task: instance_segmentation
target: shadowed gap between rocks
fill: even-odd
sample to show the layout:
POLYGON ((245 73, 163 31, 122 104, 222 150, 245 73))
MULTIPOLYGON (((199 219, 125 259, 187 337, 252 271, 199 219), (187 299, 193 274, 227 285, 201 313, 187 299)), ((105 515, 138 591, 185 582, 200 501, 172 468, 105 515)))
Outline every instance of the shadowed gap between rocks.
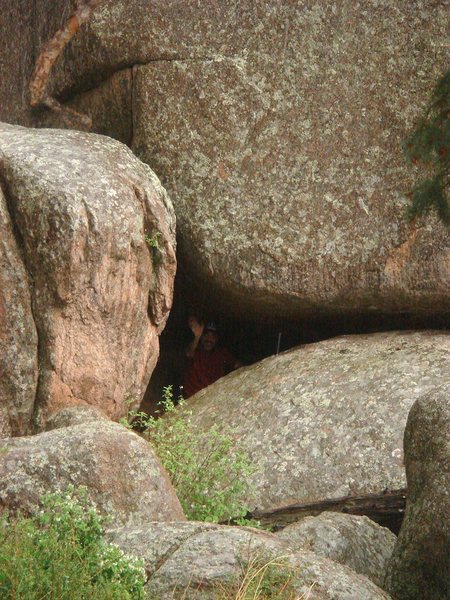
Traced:
MULTIPOLYGON (((35 353, 36 361, 36 380, 33 387, 33 408, 28 421, 28 429, 31 431, 34 427, 36 415, 38 409, 37 400, 40 381, 38 364, 39 366, 42 349, 42 333, 39 328, 35 313, 34 304, 34 289, 33 280, 30 269, 24 249, 24 243, 23 236, 18 225, 9 187, 8 183, 2 172, 0 162, 0 194, 3 194, 6 204, 6 208, 10 221, 12 230, 12 234, 15 241, 19 259, 24 269, 25 283, 27 285, 30 298, 29 308, 32 325, 35 331, 36 339, 35 353)), ((13 428, 12 432, 15 436, 16 433, 13 428)))
POLYGON ((201 284, 193 279, 187 271, 179 257, 178 270, 175 282, 174 299, 173 306, 165 329, 160 336, 160 356, 141 404, 141 410, 153 414, 162 396, 163 387, 172 385, 175 397, 180 395, 185 363, 185 349, 193 337, 186 323, 189 316, 194 315, 206 321, 215 320, 218 325, 220 336, 220 343, 226 347, 246 366, 253 364, 279 352, 285 352, 298 346, 317 342, 338 336, 372 333, 397 330, 447 329, 447 322, 444 316, 415 315, 406 313, 392 314, 350 314, 300 320, 286 319, 274 312, 271 317, 255 316, 251 311, 234 306, 224 307, 219 298, 209 291, 208 284, 201 284))
MULTIPOLYGON (((285 352, 298 346, 317 342, 338 336, 381 332, 390 330, 427 329, 446 329, 446 321, 441 317, 431 318, 402 313, 396 315, 374 314, 337 315, 333 317, 298 320, 284 319, 275 313, 271 318, 256 317, 251 312, 230 306, 228 312, 220 303, 220 299, 211 294, 207 285, 196 284, 180 263, 175 285, 174 304, 165 330, 161 336, 161 348, 159 361, 151 379, 141 406, 142 410, 154 415, 164 387, 172 384, 176 398, 181 391, 185 361, 184 350, 193 337, 187 325, 187 317, 192 314, 206 320, 215 319, 219 326, 221 341, 245 365, 250 365, 279 352, 285 352)), ((326 510, 356 515, 365 515, 398 535, 403 518, 406 501, 406 489, 397 489, 367 496, 335 498, 320 503, 302 504, 291 504, 273 511, 261 512, 250 515, 275 530, 280 529, 307 516, 315 516, 326 510)))

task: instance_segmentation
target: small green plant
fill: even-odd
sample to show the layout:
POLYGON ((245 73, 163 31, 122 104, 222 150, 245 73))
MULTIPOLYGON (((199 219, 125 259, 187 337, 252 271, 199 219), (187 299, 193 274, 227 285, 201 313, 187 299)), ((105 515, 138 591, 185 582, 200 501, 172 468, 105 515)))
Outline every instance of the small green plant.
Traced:
POLYGON ((134 412, 130 413, 132 425, 144 430, 143 435, 152 445, 170 477, 188 519, 213 522, 222 522, 231 518, 238 519, 244 517, 248 511, 241 499, 249 494, 249 477, 255 471, 246 454, 238 448, 238 441, 234 432, 230 429, 222 432, 217 425, 206 432, 200 432, 192 425, 191 412, 182 398, 177 407, 173 399, 172 386, 167 386, 164 390, 161 404, 164 414, 159 418, 150 417, 142 413, 134 412))
POLYGON ((127 395, 124 402, 127 408, 127 416, 123 417, 119 419, 119 423, 125 427, 130 430, 137 427, 137 421, 140 414, 146 419, 148 414, 137 412, 130 407, 135 403, 135 398, 131 395, 127 395))
POLYGON ((406 140, 404 144, 404 150, 408 161, 415 165, 421 164, 425 166, 428 176, 417 184, 410 194, 411 204, 408 210, 408 214, 410 221, 427 213, 433 208, 437 211, 439 217, 444 224, 450 225, 450 214, 448 190, 450 181, 450 71, 447 71, 434 88, 431 99, 424 116, 422 116, 414 130, 406 140))
POLYGON ((149 249, 151 258, 153 263, 153 267, 157 268, 161 265, 162 259, 162 249, 159 242, 162 237, 162 233, 157 231, 152 236, 145 234, 144 239, 149 249))
POLYGON ((147 245, 150 249, 155 249, 159 251, 161 251, 160 245, 159 244, 159 240, 160 240, 162 236, 161 232, 156 232, 153 236, 145 235, 144 234, 144 239, 147 245))
POLYGON ((142 562, 127 556, 116 546, 104 540, 103 520, 89 501, 85 489, 69 487, 64 494, 50 494, 43 498, 43 508, 39 515, 29 518, 20 516, 9 520, 4 514, 0 521, 0 599, 9 600, 140 600, 145 598, 144 592, 145 574, 142 562))

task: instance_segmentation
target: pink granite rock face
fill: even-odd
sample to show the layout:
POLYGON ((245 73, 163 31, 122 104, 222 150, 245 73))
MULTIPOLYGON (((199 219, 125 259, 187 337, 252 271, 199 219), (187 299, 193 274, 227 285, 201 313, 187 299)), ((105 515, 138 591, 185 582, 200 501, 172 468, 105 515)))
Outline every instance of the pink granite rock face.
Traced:
POLYGON ((410 228, 404 214, 415 175, 405 163, 401 143, 427 102, 432 86, 447 66, 446 47, 449 20, 443 2, 431 0, 331 3, 324 0, 280 2, 276 0, 209 3, 207 12, 197 0, 116 0, 103 3, 72 43, 51 82, 55 90, 70 95, 103 81, 96 98, 93 90, 80 98, 80 107, 92 115, 97 128, 124 139, 128 134, 109 117, 123 101, 124 121, 128 121, 131 101, 133 151, 154 169, 170 193, 178 218, 180 258, 200 284, 206 285, 215 304, 230 310, 299 318, 336 315, 410 313, 424 318, 449 312, 448 233, 432 217, 410 228), (131 92, 114 93, 119 78, 130 83, 131 92))
MULTIPOLYGON (((70 43, 51 76, 50 90, 93 118, 94 130, 123 140, 156 172, 171 195, 177 213, 181 260, 198 284, 207 285, 211 301, 223 310, 292 318, 407 313, 423 319, 449 313, 448 231, 432 217, 409 227, 404 214, 415 176, 403 159, 402 142, 426 104, 435 81, 447 67, 448 15, 443 2, 436 0, 331 3, 326 0, 248 0, 241 2, 209 2, 207 11, 197 0, 104 0, 70 43)), ((52 28, 43 26, 45 7, 39 0, 35 16, 39 40, 52 28)), ((58 0, 57 8, 47 9, 50 23, 58 22, 56 13, 68 12, 69 1, 58 0)), ((4 118, 16 120, 15 103, 9 103, 4 118)), ((46 122, 60 127, 57 114, 46 122)), ((42 124, 42 114, 34 114, 34 122, 42 124)), ((12 22, 15 8, 8 8, 7 14, 12 22)))
POLYGON ((141 399, 158 357, 159 347, 158 335, 164 327, 171 305, 175 267, 175 222, 171 203, 155 175, 123 145, 111 139, 91 134, 50 130, 31 130, 5 125, 0 125, 0 171, 8 203, 10 217, 19 236, 25 265, 30 277, 34 319, 39 339, 39 377, 36 396, 38 420, 41 424, 51 414, 68 405, 84 404, 97 406, 115 420, 126 413, 129 404, 136 405, 141 399))
POLYGON ((30 108, 30 96, 28 87, 34 68, 34 62, 43 44, 50 39, 75 8, 78 0, 18 0, 0 0, 0 71, 2 75, 0 79, 0 120, 25 126, 30 126, 35 123, 36 115, 30 108))

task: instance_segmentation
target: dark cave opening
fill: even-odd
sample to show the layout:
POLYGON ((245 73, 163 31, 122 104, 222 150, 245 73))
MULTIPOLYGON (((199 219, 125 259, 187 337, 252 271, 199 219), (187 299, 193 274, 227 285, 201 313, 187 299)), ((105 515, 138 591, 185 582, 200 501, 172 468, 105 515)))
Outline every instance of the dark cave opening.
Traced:
MULTIPOLYGON (((377 313, 343 314, 303 319, 289 319, 275 314, 263 316, 231 306, 226 311, 220 299, 209 296, 205 285, 196 284, 183 269, 179 268, 175 283, 173 306, 165 329, 160 337, 160 356, 141 405, 141 410, 155 416, 165 386, 172 385, 175 400, 182 391, 183 372, 186 364, 185 351, 193 336, 187 324, 189 315, 194 315, 204 321, 215 320, 220 334, 220 342, 227 348, 246 366, 273 355, 304 345, 318 342, 338 336, 376 333, 395 330, 448 329, 448 321, 445 315, 435 316, 405 313, 387 314, 377 313)), ((267 526, 281 529, 289 522, 318 514, 323 510, 331 510, 358 515, 366 515, 383 526, 398 534, 403 518, 406 499, 406 489, 385 491, 381 494, 335 499, 322 503, 285 506, 276 511, 252 515, 267 526)))
POLYGON ((165 386, 172 386, 175 400, 180 395, 186 361, 184 351, 193 337, 187 323, 189 315, 194 315, 205 322, 213 320, 217 323, 221 342, 245 367, 273 355, 303 345, 322 341, 336 336, 362 334, 396 330, 447 329, 448 321, 445 315, 413 314, 407 313, 385 314, 379 312, 354 314, 343 314, 300 319, 287 318, 276 314, 268 315, 257 315, 247 310, 240 310, 230 305, 228 310, 209 293, 205 286, 192 279, 181 266, 178 271, 175 283, 173 306, 166 326, 160 337, 160 356, 141 404, 141 410, 150 414, 154 414, 165 386))

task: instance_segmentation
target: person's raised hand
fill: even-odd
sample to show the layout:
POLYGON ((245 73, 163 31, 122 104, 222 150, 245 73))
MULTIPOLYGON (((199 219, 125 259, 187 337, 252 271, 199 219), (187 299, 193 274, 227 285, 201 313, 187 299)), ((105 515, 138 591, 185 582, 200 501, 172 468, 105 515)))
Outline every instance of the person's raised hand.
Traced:
POLYGON ((204 329, 204 323, 200 323, 196 317, 192 316, 191 315, 188 319, 188 325, 191 330, 196 338, 200 338, 202 336, 204 329))

